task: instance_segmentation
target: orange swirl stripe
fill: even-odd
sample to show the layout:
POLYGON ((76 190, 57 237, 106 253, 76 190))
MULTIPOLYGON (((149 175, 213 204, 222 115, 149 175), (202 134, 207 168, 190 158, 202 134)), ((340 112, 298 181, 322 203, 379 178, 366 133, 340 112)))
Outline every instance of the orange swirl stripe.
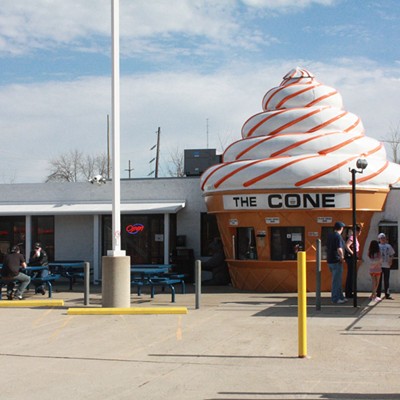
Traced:
MULTIPOLYGON (((279 110, 281 111, 277 111, 263 119, 249 130, 247 137, 251 137, 254 132, 256 129, 267 121, 275 117, 275 116, 288 111, 289 110, 279 110)), ((249 121, 253 118, 258 115, 263 114, 263 112, 260 113, 255 115, 247 120, 249 121)), ((246 123, 243 125, 245 126, 247 122, 246 120, 246 123)), ((242 131, 243 133, 243 128, 242 131)))
MULTIPOLYGON (((355 155, 329 168, 319 173, 302 180, 295 183, 295 186, 301 186, 311 181, 319 178, 330 173, 335 170, 343 166, 349 162, 359 157, 359 155, 355 155)), ((362 156, 367 156, 379 151, 382 146, 382 144, 380 144, 380 145, 366 153, 363 153, 362 156)))
MULTIPOLYGON (((293 93, 287 96, 280 101, 276 106, 278 109, 282 107, 284 103, 285 103, 291 99, 308 91, 313 90, 314 90, 314 88, 319 86, 322 84, 316 84, 318 85, 313 85, 310 87, 308 87, 293 93)), ((285 87, 289 87, 291 85, 289 85, 285 87)), ((274 97, 275 95, 277 93, 274 93, 274 97)))
MULTIPOLYGON (((311 112, 293 120, 269 133, 270 135, 274 135, 290 127, 308 118, 325 110, 330 107, 323 107, 323 108, 315 110, 311 112)), ((308 132, 313 132, 313 130, 309 130, 308 132)), ((312 129, 316 129, 318 128, 314 128, 312 129)))
POLYGON ((361 139, 365 137, 364 135, 360 135, 349 139, 339 144, 326 149, 324 149, 318 152, 319 154, 324 155, 337 150, 348 145, 349 144, 357 140, 361 139))
MULTIPOLYGON (((382 168, 381 168, 377 171, 371 174, 361 177, 358 179, 356 181, 357 185, 359 183, 365 182, 375 177, 381 173, 389 166, 389 162, 387 160, 382 168)), ((349 184, 352 184, 352 181, 349 181, 349 184)))
POLYGON ((328 93, 325 95, 315 99, 315 100, 307 104, 306 107, 309 107, 314 105, 322 101, 323 100, 328 98, 337 94, 337 93, 336 89, 335 91, 328 93))
MULTIPOLYGON (((308 142, 319 139, 319 138, 331 135, 335 135, 338 133, 336 132, 330 132, 332 133, 324 134, 320 134, 320 135, 309 138, 303 140, 292 144, 271 154, 271 157, 275 157, 281 154, 286 151, 293 149, 302 145, 308 142)), ((280 134, 282 135, 276 135, 272 138, 276 138, 278 136, 282 136, 285 134, 280 134)))
POLYGON ((243 170, 263 161, 265 160, 260 159, 262 160, 256 160, 248 164, 246 164, 229 173, 223 177, 218 180, 214 185, 214 188, 218 188, 221 184, 236 174, 243 170))
POLYGON ((300 159, 293 160, 288 163, 282 165, 263 174, 248 181, 244 182, 243 186, 246 187, 250 186, 257 182, 270 176, 284 169, 285 168, 302 161, 308 159, 312 158, 319 157, 318 155, 310 155, 312 156, 307 156, 300 159))
POLYGON ((331 123, 340 119, 349 113, 347 112, 343 112, 343 113, 338 115, 333 118, 332 118, 317 126, 316 126, 308 131, 310 133, 312 133, 331 124, 331 123))
POLYGON ((206 184, 210 178, 212 176, 219 170, 227 165, 234 163, 234 161, 230 162, 228 162, 220 165, 213 170, 207 177, 204 181, 201 187, 201 188, 203 191, 206 184))

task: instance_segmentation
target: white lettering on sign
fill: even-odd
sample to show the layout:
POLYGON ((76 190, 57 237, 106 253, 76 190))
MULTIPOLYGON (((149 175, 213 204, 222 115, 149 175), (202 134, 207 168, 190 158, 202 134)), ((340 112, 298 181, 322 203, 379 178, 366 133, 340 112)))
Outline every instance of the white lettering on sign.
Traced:
POLYGON ((332 223, 332 217, 318 217, 317 219, 317 223, 332 223))
POLYGON ((289 209, 315 209, 326 208, 330 209, 341 208, 350 209, 350 193, 272 193, 270 194, 259 194, 237 195, 224 195, 223 198, 224 210, 265 209, 270 210, 289 209))
POLYGON ((280 218, 278 217, 269 217, 265 218, 266 225, 267 224, 279 224, 280 222, 280 218))

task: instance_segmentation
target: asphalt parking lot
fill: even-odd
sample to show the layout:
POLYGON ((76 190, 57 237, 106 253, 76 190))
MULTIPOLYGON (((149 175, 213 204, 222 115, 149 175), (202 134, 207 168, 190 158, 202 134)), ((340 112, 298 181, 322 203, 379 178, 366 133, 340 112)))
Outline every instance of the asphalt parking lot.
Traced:
MULTIPOLYGON (((158 293, 153 300, 147 293, 140 296, 131 294, 132 306, 139 307, 159 306, 163 307, 180 306, 187 307, 189 313, 181 315, 68 315, 68 308, 83 307, 83 288, 77 285, 72 292, 57 286, 52 297, 65 300, 63 307, 0 308, 0 317, 2 330, 0 346, 2 398, 11 400, 28 398, 37 399, 173 399, 241 400, 272 399, 400 399, 400 294, 393 294, 394 300, 385 300, 378 304, 371 304, 366 293, 360 293, 357 308, 350 302, 344 305, 332 305, 327 294, 323 294, 321 311, 316 310, 314 293, 307 296, 307 357, 299 358, 297 294, 273 294, 241 292, 230 287, 203 287, 199 309, 195 309, 195 294, 190 284, 186 295, 177 293, 176 303, 172 305, 170 293, 158 293)), ((98 288, 91 288, 90 307, 101 307, 101 295, 98 288)), ((41 299, 40 295, 32 296, 28 293, 27 297, 41 299)))

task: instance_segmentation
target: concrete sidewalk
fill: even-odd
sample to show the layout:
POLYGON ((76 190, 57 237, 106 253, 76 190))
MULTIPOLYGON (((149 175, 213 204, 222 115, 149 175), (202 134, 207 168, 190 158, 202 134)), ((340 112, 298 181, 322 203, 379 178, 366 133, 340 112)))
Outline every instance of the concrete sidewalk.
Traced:
MULTIPOLYGON (((53 308, 0 308, 1 336, 0 355, 3 368, 0 379, 2 385, 1 398, 12 400, 29 398, 47 400, 80 399, 205 399, 209 400, 302 399, 400 399, 400 294, 394 294, 395 300, 385 300, 378 304, 369 303, 368 294, 359 294, 358 308, 354 308, 352 302, 342 305, 331 305, 328 294, 324 294, 321 311, 316 311, 314 294, 308 294, 307 321, 307 358, 298 358, 298 335, 297 294, 270 294, 241 292, 229 287, 207 287, 201 297, 201 308, 196 310, 193 288, 189 287, 189 294, 183 295, 178 293, 174 305, 169 293, 157 294, 153 300, 147 293, 140 297, 132 293, 132 306, 186 306, 190 312, 186 315, 67 315, 68 307, 83 307, 83 292, 54 291, 54 299, 64 299, 65 307, 53 308)), ((100 293, 92 293, 90 297, 91 306, 101 306, 100 293)))

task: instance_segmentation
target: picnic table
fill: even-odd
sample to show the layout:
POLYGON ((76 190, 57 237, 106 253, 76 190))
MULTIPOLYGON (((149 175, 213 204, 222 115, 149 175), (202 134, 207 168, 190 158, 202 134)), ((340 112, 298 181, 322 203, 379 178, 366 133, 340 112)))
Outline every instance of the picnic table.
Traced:
POLYGON ((138 292, 138 296, 141 296, 141 288, 148 285, 151 289, 151 297, 154 298, 156 286, 160 286, 164 291, 164 287, 169 287, 171 291, 171 302, 175 302, 175 293, 176 293, 174 285, 181 284, 183 295, 186 289, 185 287, 184 274, 178 274, 171 272, 169 272, 172 266, 171 265, 157 264, 145 264, 140 265, 136 264, 131 266, 131 286, 137 286, 138 292))
MULTIPOLYGON (((48 297, 51 298, 52 296, 52 283, 56 280, 60 278, 60 274, 50 274, 46 276, 42 277, 37 273, 43 270, 48 270, 50 266, 28 266, 25 268, 21 268, 22 271, 31 277, 31 283, 46 284, 48 291, 48 297)), ((11 282, 15 282, 18 281, 14 279, 0 278, 0 301, 2 298, 2 288, 11 282)), ((0 264, 0 272, 1 274, 2 264, 0 264)))
POLYGON ((59 274, 63 277, 67 278, 69 281, 69 290, 72 290, 73 286, 77 279, 85 279, 84 266, 84 261, 78 260, 63 260, 59 261, 49 262, 49 269, 52 273, 59 274))

